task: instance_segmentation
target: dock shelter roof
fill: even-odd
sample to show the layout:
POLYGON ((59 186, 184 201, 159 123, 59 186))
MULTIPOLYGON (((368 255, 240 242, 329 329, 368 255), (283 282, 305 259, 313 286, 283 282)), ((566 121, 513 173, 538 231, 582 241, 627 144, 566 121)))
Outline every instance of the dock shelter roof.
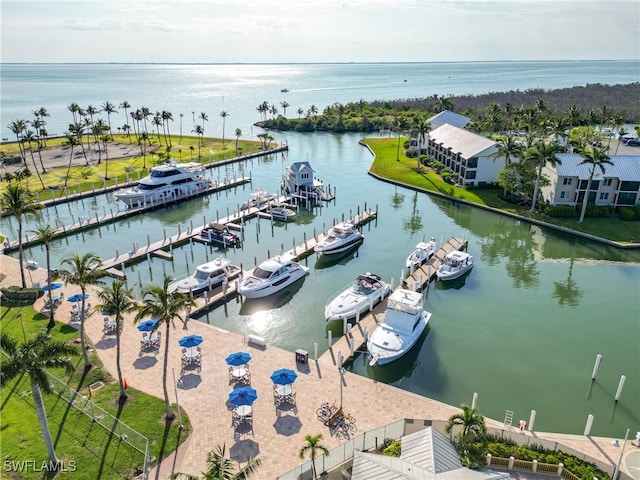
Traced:
POLYGON ((397 458, 355 451, 352 472, 352 480, 455 480, 459 479, 472 480, 505 480, 510 478, 509 473, 486 470, 472 470, 462 466, 456 448, 446 436, 431 427, 401 437, 402 449, 401 457, 397 458))
MULTIPOLYGON (((600 170, 596 168, 595 173, 605 178, 617 178, 623 181, 640 181, 640 155, 609 155, 612 165, 603 165, 605 169, 605 175, 601 174, 600 170)), ((582 156, 578 154, 557 154, 556 157, 562 162, 556 166, 556 172, 559 177, 578 177, 579 180, 588 180, 592 166, 589 164, 580 164, 583 160, 582 156)))

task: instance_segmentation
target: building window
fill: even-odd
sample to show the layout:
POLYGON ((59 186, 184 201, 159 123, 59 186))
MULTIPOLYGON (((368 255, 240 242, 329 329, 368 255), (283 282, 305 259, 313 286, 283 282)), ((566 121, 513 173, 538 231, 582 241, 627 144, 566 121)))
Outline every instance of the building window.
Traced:
POLYGON ((464 178, 467 179, 475 179, 476 177, 476 171, 474 170, 467 170, 464 178))
POLYGON ((606 187, 611 187, 609 186, 613 185, 613 178, 605 178, 604 181, 603 185, 606 187))
POLYGON ((477 168, 478 162, 478 157, 473 157, 467 160, 467 168, 477 168))
POLYGON ((599 200, 608 200, 609 196, 609 193, 607 192, 601 192, 599 195, 599 200))
POLYGON ((592 180, 590 187, 591 192, 592 191, 596 191, 599 189, 600 181, 601 180, 592 180))
POLYGON ((581 180, 579 185, 579 189, 582 190, 586 190, 588 184, 588 180, 581 180))
POLYGON ((637 192, 640 188, 640 182, 632 181, 624 181, 622 182, 621 183, 620 189, 621 191, 632 192, 637 192))
POLYGON ((569 198, 569 192, 567 191, 561 191, 560 195, 560 199, 565 199, 569 198))
POLYGON ((563 185, 572 185, 572 180, 574 179, 570 178, 564 178, 563 181, 563 185))

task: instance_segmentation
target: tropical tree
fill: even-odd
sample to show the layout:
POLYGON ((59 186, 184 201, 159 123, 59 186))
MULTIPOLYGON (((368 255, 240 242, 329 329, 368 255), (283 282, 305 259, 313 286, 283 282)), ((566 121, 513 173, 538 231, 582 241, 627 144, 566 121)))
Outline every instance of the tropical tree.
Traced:
MULTIPOLYGON (((497 146, 496 147, 496 151, 488 156, 494 160, 494 163, 497 158, 504 158, 504 169, 508 168, 511 162, 511 158, 516 158, 520 156, 522 152, 522 145, 513 135, 507 134, 509 135, 501 136, 496 139, 497 146)), ((504 195, 508 191, 504 188, 504 195)))
POLYGON ((16 217, 18 224, 18 229, 17 234, 18 238, 19 260, 22 288, 26 288, 26 281, 23 268, 24 258, 22 242, 23 218, 24 215, 34 213, 42 206, 35 198, 33 194, 19 183, 7 185, 2 192, 0 199, 0 204, 4 213, 8 215, 16 217))
POLYGON ((284 102, 283 100, 280 104, 283 109, 283 115, 285 119, 286 117, 286 110, 290 105, 286 100, 284 102))
POLYGON ((201 159, 201 153, 202 139, 204 134, 204 130, 202 126, 198 125, 195 125, 192 131, 194 134, 195 132, 198 137, 198 159, 201 159))
POLYGON ((23 134, 23 142, 28 143, 30 155, 32 160, 33 165, 43 190, 44 190, 45 186, 39 171, 36 164, 32 146, 32 142, 36 141, 35 135, 32 130, 26 130, 23 134))
POLYGON ((23 119, 18 119, 11 122, 8 127, 10 131, 16 135, 16 137, 20 153, 20 155, 25 162, 26 163, 25 153, 23 149, 21 141, 22 141, 22 135, 26 128, 27 122, 23 119))
POLYGON ((75 347, 67 343, 58 341, 53 341, 50 336, 42 332, 34 338, 25 341, 20 345, 3 331, 0 335, 0 350, 3 354, 0 366, 0 387, 4 387, 14 379, 26 373, 29 378, 32 396, 36 412, 51 465, 57 467, 59 463, 49 429, 46 412, 41 393, 52 394, 53 390, 48 378, 46 370, 50 368, 62 368, 68 373, 73 372, 73 366, 70 356, 77 354, 75 347))
POLYGON ((226 118, 230 115, 225 111, 224 110, 220 112, 220 116, 221 116, 223 120, 222 139, 222 148, 225 149, 225 128, 226 118))
POLYGON ((172 142, 171 140, 169 122, 173 120, 173 116, 171 112, 163 110, 161 113, 161 117, 163 121, 163 129, 164 131, 166 125, 165 142, 168 146, 172 146, 172 142))
POLYGON ((397 150, 396 161, 399 161, 400 141, 402 137, 402 133, 408 128, 408 122, 405 116, 400 117, 395 119, 394 125, 398 133, 397 150))
POLYGON ((125 282, 116 279, 110 286, 100 291, 98 295, 99 302, 94 308, 94 312, 100 312, 105 315, 113 316, 116 323, 115 336, 116 334, 116 367, 120 391, 120 401, 124 400, 127 396, 122 373, 120 360, 121 356, 121 334, 124 323, 124 319, 123 314, 135 311, 137 306, 132 294, 125 282))
MULTIPOLYGON (((102 111, 106 113, 107 115, 108 121, 107 121, 109 129, 110 135, 112 131, 111 126, 110 114, 117 113, 117 111, 114 105, 109 101, 105 101, 102 105, 102 111)), ((113 137, 110 138, 113 139, 113 137)))
POLYGON ((181 313, 189 307, 195 305, 194 301, 187 295, 175 291, 169 292, 169 285, 171 281, 171 277, 165 275, 162 286, 154 286, 143 290, 143 301, 134 320, 135 324, 146 318, 153 318, 157 320, 156 329, 164 324, 165 328, 165 343, 163 369, 163 390, 166 407, 166 416, 167 420, 171 420, 174 416, 169 398, 167 383, 168 364, 169 354, 169 342, 171 327, 175 328, 174 320, 178 320, 181 323, 186 326, 185 319, 181 313))
POLYGON ((420 172, 421 170, 421 157, 422 141, 431 129, 431 123, 425 118, 420 117, 415 120, 414 126, 414 130, 417 135, 417 143, 418 151, 417 157, 418 161, 417 166, 417 171, 420 172))
POLYGON ((70 169, 72 164, 73 158, 74 147, 78 144, 77 136, 70 131, 65 134, 65 143, 70 146, 70 152, 69 161, 65 177, 64 186, 66 189, 68 181, 70 174, 70 169))
POLYGON ((210 451, 207 456, 207 471, 198 476, 180 473, 173 473, 171 479, 184 478, 191 480, 243 480, 255 473, 262 464, 262 458, 249 459, 248 463, 237 471, 234 460, 226 458, 226 446, 223 444, 222 448, 218 445, 215 450, 210 451))
POLYGON ((308 454, 311 460, 312 470, 314 479, 317 479, 317 474, 315 466, 315 460, 319 453, 329 457, 329 452, 328 448, 321 443, 323 436, 322 434, 318 434, 314 436, 310 435, 305 435, 305 442, 299 452, 299 458, 304 459, 308 454))
POLYGON ((64 258, 61 263, 64 266, 68 266, 69 269, 62 268, 58 270, 59 277, 62 278, 65 284, 73 284, 80 288, 82 297, 81 302, 80 317, 80 334, 82 350, 86 370, 90 369, 91 365, 88 353, 85 331, 86 311, 86 298, 87 288, 91 285, 102 286, 105 282, 99 279, 106 273, 100 268, 101 262, 101 257, 89 252, 82 255, 76 252, 73 256, 64 258))
POLYGON ((204 122, 207 121, 208 121, 208 116, 205 112, 201 112, 199 116, 198 117, 202 122, 202 129, 204 132, 204 122))
MULTIPOLYGON (((125 100, 119 104, 119 107, 123 109, 124 111, 125 119, 129 116, 128 111, 129 108, 131 108, 131 106, 128 101, 125 100)), ((127 136, 129 136, 129 132, 127 130, 127 136)))
POLYGON ((477 409, 461 404, 462 412, 454 414, 449 418, 444 431, 453 439, 457 439, 458 448, 460 453, 464 453, 475 440, 484 438, 486 434, 486 428, 483 415, 477 413, 477 409), (457 435, 453 433, 454 428, 461 427, 457 435))
POLYGON ((599 147, 601 148, 595 147, 586 147, 582 153, 583 161, 577 165, 589 164, 591 167, 586 190, 582 203, 581 214, 580 213, 579 223, 583 223, 589 196, 589 192, 596 168, 604 175, 605 173, 605 164, 614 165, 607 153, 607 147, 599 147))
POLYGON ((235 143, 236 155, 238 154, 238 143, 239 139, 242 135, 242 131, 240 128, 236 128, 235 131, 235 135, 236 139, 235 143))
POLYGON ((55 327, 55 323, 54 316, 55 310, 53 306, 51 285, 52 281, 50 250, 51 243, 55 237, 56 229, 47 224, 43 225, 38 225, 33 232, 41 239, 45 246, 46 260, 48 294, 49 312, 49 322, 46 329, 50 330, 55 327))
POLYGON ((532 203, 530 213, 535 212, 535 209, 541 181, 543 168, 548 164, 554 166, 561 163, 556 154, 560 151, 560 147, 555 142, 539 140, 532 147, 528 149, 525 155, 525 160, 533 164, 537 171, 536 180, 532 199, 532 203))

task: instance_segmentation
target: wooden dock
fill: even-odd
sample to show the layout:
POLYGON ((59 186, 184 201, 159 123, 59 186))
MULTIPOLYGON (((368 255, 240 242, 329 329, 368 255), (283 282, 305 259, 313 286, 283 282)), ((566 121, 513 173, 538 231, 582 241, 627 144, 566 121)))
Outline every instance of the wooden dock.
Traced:
MULTIPOLYGON (((369 313, 357 320, 355 324, 346 326, 346 333, 336 340, 320 358, 326 357, 336 365, 352 360, 355 354, 366 349, 366 341, 380 322, 383 320, 387 302, 386 298, 381 302, 369 313)), ((403 288, 415 291, 422 291, 434 278, 438 268, 447 254, 456 250, 463 250, 468 243, 466 239, 458 238, 451 238, 422 266, 411 273, 405 280, 406 284, 403 288)))

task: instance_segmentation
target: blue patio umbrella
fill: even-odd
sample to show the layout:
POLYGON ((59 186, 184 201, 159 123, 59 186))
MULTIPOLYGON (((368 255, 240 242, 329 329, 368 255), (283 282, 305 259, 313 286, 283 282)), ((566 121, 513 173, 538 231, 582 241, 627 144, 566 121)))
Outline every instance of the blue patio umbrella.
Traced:
POLYGON ((195 334, 191 334, 193 335, 189 335, 182 337, 179 341, 179 346, 187 348, 191 348, 195 347, 199 345, 203 342, 203 338, 199 335, 195 334))
POLYGON ((45 285, 41 287, 41 290, 46 291, 50 290, 48 289, 55 290, 62 287, 63 285, 63 284, 58 282, 54 282, 49 285, 45 285))
POLYGON ((138 330, 142 332, 149 332, 153 330, 156 326, 158 322, 154 319, 150 319, 142 322, 137 326, 138 330))
POLYGON ((273 383, 281 385, 288 385, 293 383, 297 379, 297 374, 293 370, 284 368, 274 371, 270 377, 273 383))
POLYGON ((226 363, 231 366, 238 366, 247 364, 251 359, 251 354, 244 352, 236 352, 231 354, 226 357, 226 363))
POLYGON ((256 390, 247 386, 239 387, 233 390, 229 395, 229 402, 236 406, 247 405, 251 405, 257 398, 257 394, 256 390))
POLYGON ((81 302, 84 298, 85 299, 89 298, 89 294, 85 293, 84 295, 81 293, 77 294, 74 294, 67 298, 67 301, 75 303, 77 302, 81 302))

